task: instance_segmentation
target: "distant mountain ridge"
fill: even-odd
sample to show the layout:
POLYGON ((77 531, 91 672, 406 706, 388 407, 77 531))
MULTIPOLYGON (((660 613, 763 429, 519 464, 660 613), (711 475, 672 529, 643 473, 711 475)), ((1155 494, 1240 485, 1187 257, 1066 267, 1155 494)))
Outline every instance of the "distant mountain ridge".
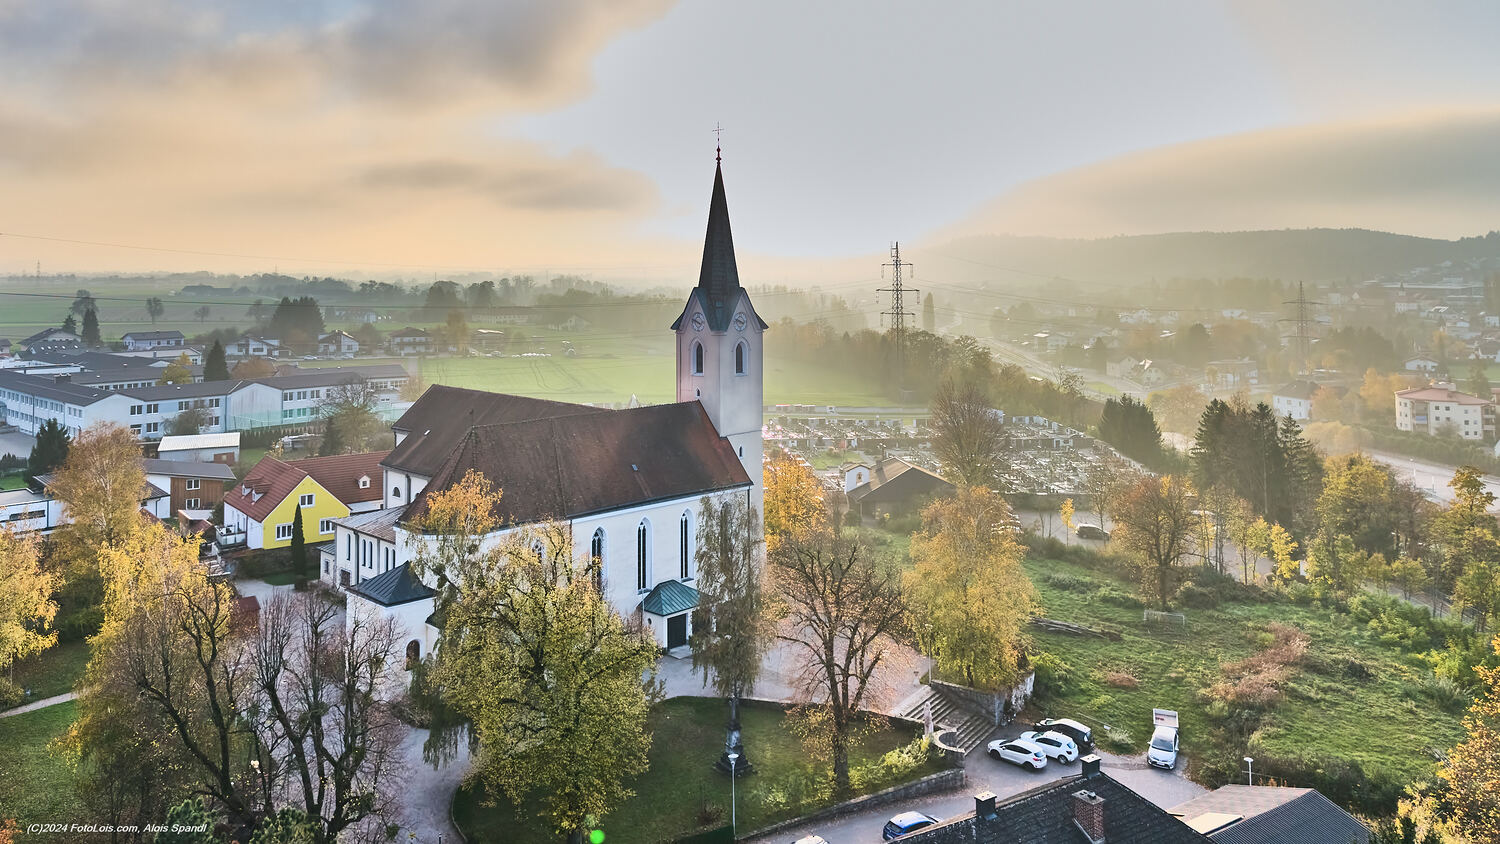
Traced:
POLYGON ((1360 229, 1326 229, 1322 228, 1233 232, 1187 232, 1092 239, 1069 239, 1000 235, 967 237, 914 251, 914 260, 940 265, 944 279, 967 282, 1035 283, 1052 276, 1114 284, 1181 278, 1207 279, 1262 278, 1290 281, 1358 281, 1450 261, 1465 262, 1486 258, 1500 262, 1500 231, 1452 241, 1360 229))

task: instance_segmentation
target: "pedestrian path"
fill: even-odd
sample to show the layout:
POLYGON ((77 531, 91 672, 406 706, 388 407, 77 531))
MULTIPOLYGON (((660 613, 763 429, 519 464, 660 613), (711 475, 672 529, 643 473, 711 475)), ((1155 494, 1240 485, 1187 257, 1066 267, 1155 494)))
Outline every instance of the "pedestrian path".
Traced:
POLYGON ((55 696, 36 701, 22 706, 0 712, 0 718, 4 718, 18 715, 74 700, 77 695, 72 692, 55 696))

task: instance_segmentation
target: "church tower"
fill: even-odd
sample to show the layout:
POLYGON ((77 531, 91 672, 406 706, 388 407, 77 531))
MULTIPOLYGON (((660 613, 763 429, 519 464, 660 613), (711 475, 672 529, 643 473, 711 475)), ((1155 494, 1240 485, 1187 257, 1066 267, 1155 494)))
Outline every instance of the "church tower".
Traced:
POLYGON ((678 402, 700 401, 721 436, 728 438, 753 482, 751 503, 763 517, 762 455, 763 397, 763 339, 767 324, 759 318, 746 291, 740 287, 720 163, 716 165, 700 277, 673 329, 676 333, 677 397, 678 402))

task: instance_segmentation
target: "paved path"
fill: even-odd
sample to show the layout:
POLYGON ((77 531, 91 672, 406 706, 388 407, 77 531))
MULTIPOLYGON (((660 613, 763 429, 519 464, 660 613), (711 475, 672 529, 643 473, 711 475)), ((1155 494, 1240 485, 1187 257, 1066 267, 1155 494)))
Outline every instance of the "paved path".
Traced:
POLYGON ((425 729, 412 729, 400 747, 407 768, 400 779, 403 783, 402 832, 412 836, 399 835, 397 840, 435 844, 440 840, 446 844, 457 844, 464 840, 452 823, 450 809, 454 795, 472 766, 467 740, 460 738, 455 758, 435 769, 423 759, 423 746, 430 732, 425 729))
POLYGON ((18 707, 0 712, 0 718, 11 717, 74 700, 77 695, 72 692, 43 699, 18 707))

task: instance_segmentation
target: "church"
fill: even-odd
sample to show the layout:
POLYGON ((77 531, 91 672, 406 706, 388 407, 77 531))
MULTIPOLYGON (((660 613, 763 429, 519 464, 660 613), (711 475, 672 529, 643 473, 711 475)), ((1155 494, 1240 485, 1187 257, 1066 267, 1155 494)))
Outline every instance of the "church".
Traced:
POLYGON ((348 596, 348 618, 390 616, 405 630, 409 659, 427 656, 441 632, 432 624, 436 593, 409 566, 424 537, 411 527, 425 510, 427 497, 455 485, 471 470, 481 473, 502 491, 499 537, 528 525, 554 519, 569 526, 576 555, 590 554, 601 562, 603 594, 623 617, 638 618, 663 649, 686 645, 697 600, 694 565, 698 512, 703 498, 742 498, 762 512, 764 323, 738 278, 721 164, 717 162, 699 279, 675 323, 676 403, 619 410, 433 385, 392 426, 395 444, 380 465, 383 475, 382 508, 335 520, 335 541, 322 551, 321 580, 348 596))

